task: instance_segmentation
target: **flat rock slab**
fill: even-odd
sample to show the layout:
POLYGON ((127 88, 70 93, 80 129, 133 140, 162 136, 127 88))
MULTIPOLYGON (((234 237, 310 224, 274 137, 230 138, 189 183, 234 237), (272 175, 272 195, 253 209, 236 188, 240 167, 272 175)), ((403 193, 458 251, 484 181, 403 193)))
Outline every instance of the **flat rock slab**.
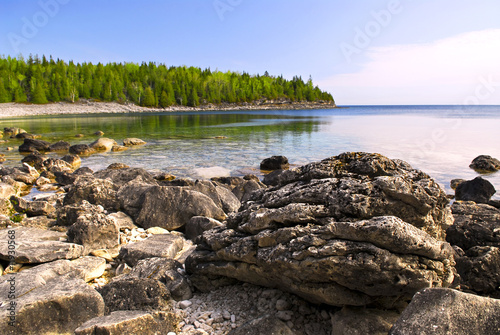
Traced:
POLYGON ((10 229, 5 229, 0 231, 0 259, 11 261, 12 260, 18 263, 43 263, 53 261, 59 259, 72 259, 80 257, 83 253, 83 246, 76 244, 63 242, 59 241, 66 238, 66 234, 64 233, 29 227, 17 227, 10 229), (15 250, 12 249, 12 245, 16 246, 15 250), (14 243, 9 244, 9 241, 14 241, 14 243))
POLYGON ((163 334, 177 331, 177 323, 181 320, 176 314, 172 313, 158 311, 154 312, 138 311, 115 311, 108 315, 95 318, 88 321, 75 330, 75 335, 113 334, 140 334, 144 335, 163 334))
POLYGON ((436 335, 446 335, 451 334, 458 335, 481 334, 500 334, 500 300, 473 295, 450 289, 428 288, 417 293, 402 314, 389 333, 392 335, 408 335, 418 334, 425 335, 429 334, 436 335))
POLYGON ((123 246, 120 251, 119 257, 131 266, 135 266, 139 260, 147 258, 158 257, 169 258, 173 259, 180 250, 182 250, 184 243, 184 239, 179 236, 171 234, 161 234, 157 235, 154 235, 140 242, 133 243, 123 246))
POLYGON ((104 314, 104 302, 101 296, 81 279, 67 278, 57 278, 28 291, 23 290, 24 282, 16 280, 16 275, 9 275, 9 279, 14 278, 10 285, 15 292, 15 299, 9 300, 8 295, 0 297, 0 320, 2 320, 2 334, 69 334, 86 321, 104 314), (8 308, 12 306, 11 301, 15 301, 15 318, 11 318, 11 312, 8 308), (20 290, 26 292, 19 295, 20 290), (10 327, 9 322, 14 322, 10 327))

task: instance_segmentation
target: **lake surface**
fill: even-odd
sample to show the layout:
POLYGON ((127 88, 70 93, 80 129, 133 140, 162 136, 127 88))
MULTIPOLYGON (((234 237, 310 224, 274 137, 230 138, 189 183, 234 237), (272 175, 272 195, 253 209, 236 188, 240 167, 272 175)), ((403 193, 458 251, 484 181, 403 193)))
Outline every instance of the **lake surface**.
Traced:
MULTIPOLYGON (((295 111, 253 111, 231 112, 113 114, 85 115, 62 115, 0 119, 2 128, 11 126, 20 127, 31 133, 43 135, 42 139, 52 142, 66 140, 72 144, 89 143, 98 138, 92 133, 102 129, 105 137, 114 138, 119 144, 126 137, 139 137, 149 144, 117 153, 110 152, 97 154, 83 159, 82 165, 97 170, 106 168, 110 163, 121 162, 133 167, 166 171, 180 177, 209 177, 213 174, 240 176, 250 173, 261 175, 259 164, 262 159, 274 155, 286 155, 292 165, 300 165, 319 160, 348 151, 360 151, 375 152, 394 158, 402 159, 431 175, 450 193, 449 180, 456 178, 471 179, 479 175, 468 167, 473 158, 481 154, 486 154, 500 159, 500 106, 351 106, 347 108, 295 111), (84 138, 74 138, 78 133, 85 134, 84 138)), ((7 154, 7 166, 17 165, 22 157, 17 151, 6 151, 7 146, 18 146, 23 141, 11 139, 8 143, 0 144, 0 152, 7 154)), ((500 172, 483 176, 492 182, 496 189, 500 191, 500 172)))

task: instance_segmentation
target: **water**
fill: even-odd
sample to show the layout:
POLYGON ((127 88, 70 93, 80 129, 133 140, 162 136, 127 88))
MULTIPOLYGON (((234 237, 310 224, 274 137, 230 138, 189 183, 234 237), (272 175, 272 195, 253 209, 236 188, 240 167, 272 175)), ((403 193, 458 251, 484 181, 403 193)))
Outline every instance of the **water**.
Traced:
MULTIPOLYGON (((449 181, 454 178, 471 179, 479 175, 468 167, 472 159, 481 154, 487 154, 500 159, 500 106, 351 106, 347 108, 299 111, 262 111, 179 113, 117 114, 48 116, 1 119, 1 127, 16 126, 35 134, 42 134, 44 139, 51 142, 65 140, 72 144, 93 142, 97 137, 91 134, 98 130, 104 131, 105 137, 114 138, 119 144, 125 137, 138 137, 148 142, 146 146, 136 147, 120 153, 100 153, 84 159, 82 165, 97 170, 102 169, 115 162, 121 162, 131 166, 165 171, 181 177, 209 177, 214 174, 240 176, 248 173, 261 174, 258 168, 261 160, 272 155, 285 155, 293 165, 300 165, 348 151, 378 152, 389 157, 402 159, 431 175, 450 193, 449 181), (74 138, 79 133, 85 134, 84 138, 74 138)), ((18 165, 21 155, 16 151, 7 152, 5 147, 21 145, 21 140, 11 140, 7 143, 0 144, 0 152, 7 154, 6 166, 18 165)), ((484 176, 500 191, 500 172, 484 176)))

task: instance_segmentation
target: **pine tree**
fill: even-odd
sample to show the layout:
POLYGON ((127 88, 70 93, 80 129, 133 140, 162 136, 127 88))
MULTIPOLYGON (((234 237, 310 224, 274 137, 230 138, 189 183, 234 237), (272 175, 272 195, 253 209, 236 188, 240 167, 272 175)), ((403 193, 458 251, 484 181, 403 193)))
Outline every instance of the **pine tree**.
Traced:
POLYGON ((187 104, 188 106, 195 107, 199 105, 199 99, 197 91, 195 87, 194 86, 189 95, 189 96, 187 104))
POLYGON ((24 90, 20 85, 16 90, 14 94, 14 102, 19 103, 24 103, 28 101, 27 95, 26 94, 24 90))
POLYGON ((143 99, 141 103, 142 106, 151 107, 156 106, 156 103, 154 95, 152 90, 151 87, 148 86, 144 91, 144 95, 143 99))
POLYGON ((42 85, 39 80, 37 82, 33 91, 31 99, 31 102, 35 104, 44 104, 48 103, 48 98, 47 100, 46 95, 42 85))
POLYGON ((8 91, 5 89, 3 80, 4 79, 0 78, 0 103, 11 102, 12 100, 10 95, 8 91))

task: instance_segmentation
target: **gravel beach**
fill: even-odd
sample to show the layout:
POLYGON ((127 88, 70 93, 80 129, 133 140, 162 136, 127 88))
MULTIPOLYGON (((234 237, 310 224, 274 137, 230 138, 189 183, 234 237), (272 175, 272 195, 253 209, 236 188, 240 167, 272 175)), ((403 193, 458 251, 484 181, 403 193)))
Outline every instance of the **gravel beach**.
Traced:
POLYGON ((309 109, 336 108, 335 104, 330 102, 297 102, 291 103, 287 101, 262 101, 257 103, 223 104, 216 105, 212 104, 201 105, 196 107, 178 106, 173 106, 165 108, 151 108, 139 106, 132 104, 122 104, 115 102, 104 102, 84 101, 82 100, 75 103, 62 102, 39 105, 34 104, 4 103, 0 104, 0 118, 17 117, 40 115, 65 114, 120 113, 164 112, 186 112, 207 111, 240 110, 270 110, 309 109))

